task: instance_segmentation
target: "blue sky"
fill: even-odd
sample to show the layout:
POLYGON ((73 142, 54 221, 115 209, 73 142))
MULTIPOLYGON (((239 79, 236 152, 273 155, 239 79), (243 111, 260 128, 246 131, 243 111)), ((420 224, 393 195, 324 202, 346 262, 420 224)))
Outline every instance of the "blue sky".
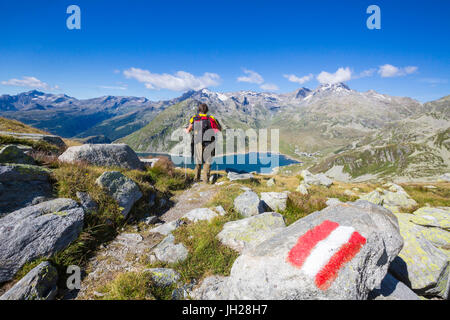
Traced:
POLYGON ((391 0, 387 1, 371 0, 274 1, 234 0, 149 0, 143 1, 64 0, 28 1, 0 1, 0 94, 13 94, 35 88, 46 92, 63 93, 79 98, 86 98, 107 95, 123 95, 144 96, 153 100, 166 99, 180 95, 185 90, 206 87, 215 91, 255 90, 260 91, 288 92, 302 86, 314 88, 323 83, 344 80, 353 90, 364 91, 371 89, 387 94, 412 97, 422 101, 429 101, 450 94, 450 43, 449 39, 450 23, 450 0, 411 1, 391 0), (81 30, 70 30, 66 27, 67 7, 74 4, 81 8, 81 30), (374 4, 381 8, 381 30, 370 30, 366 27, 367 7, 374 4))

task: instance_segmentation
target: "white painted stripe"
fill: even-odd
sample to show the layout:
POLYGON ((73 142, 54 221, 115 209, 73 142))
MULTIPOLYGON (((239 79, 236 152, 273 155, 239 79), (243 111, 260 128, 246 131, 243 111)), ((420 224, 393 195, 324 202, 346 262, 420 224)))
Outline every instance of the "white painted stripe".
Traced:
POLYGON ((321 241, 317 243, 301 268, 304 273, 312 277, 314 277, 326 264, 331 258, 344 244, 348 242, 352 234, 356 230, 352 227, 340 226, 333 230, 328 237, 321 241))

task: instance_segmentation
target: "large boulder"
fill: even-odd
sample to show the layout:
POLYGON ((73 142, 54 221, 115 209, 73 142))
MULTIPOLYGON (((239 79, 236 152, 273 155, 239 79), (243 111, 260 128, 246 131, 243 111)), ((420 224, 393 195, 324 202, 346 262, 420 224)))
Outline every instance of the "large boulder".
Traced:
POLYGON ((134 151, 126 144, 86 144, 84 145, 71 147, 66 150, 58 159, 63 162, 86 162, 92 165, 117 167, 129 169, 142 169, 143 165, 134 151))
POLYGON ((248 217, 259 214, 264 212, 264 205, 261 201, 256 193, 252 191, 246 191, 234 199, 234 207, 243 217, 248 217))
POLYGON ((328 207, 297 221, 274 236, 255 247, 245 251, 234 263, 229 277, 226 281, 226 286, 230 293, 227 298, 232 299, 366 299, 370 291, 379 286, 386 274, 389 264, 399 253, 403 244, 396 218, 390 211, 365 201, 356 202, 328 207))
POLYGON ((73 241, 77 238, 83 227, 84 214, 83 210, 74 200, 61 198, 41 203, 15 211, 0 219, 0 283, 11 280, 15 273, 26 263, 40 257, 49 257, 65 248, 73 241))
POLYGON ((450 232, 450 207, 443 207, 439 208, 429 207, 423 207, 413 212, 414 216, 410 217, 410 221, 418 225, 421 225, 425 227, 434 227, 442 229, 450 232))
POLYGON ((265 192, 261 193, 261 201, 272 211, 283 211, 286 209, 288 196, 288 192, 265 192))
POLYGON ((227 176, 230 181, 242 180, 246 180, 253 179, 254 177, 252 173, 241 173, 231 172, 232 171, 228 172, 227 176))
POLYGON ((163 262, 172 263, 183 261, 188 257, 188 251, 182 243, 175 244, 175 240, 174 235, 170 234, 165 238, 157 245, 153 251, 157 259, 163 262))
POLYGON ((401 186, 391 183, 389 183, 383 186, 389 189, 386 190, 381 188, 379 188, 370 193, 360 196, 360 199, 369 201, 376 204, 382 205, 387 208, 393 212, 399 212, 403 210, 408 210, 416 206, 417 202, 409 196, 405 190, 401 186))
POLYGON ((217 236, 221 243, 239 252, 243 252, 246 249, 256 245, 266 240, 282 230, 286 226, 283 217, 279 213, 271 212, 267 212, 255 216, 235 221, 231 221, 224 224, 223 229, 217 236))
POLYGON ((0 217, 1 217, 15 210, 32 204, 34 199, 39 197, 48 198, 52 197, 52 186, 50 182, 50 170, 39 166, 19 164, 9 164, 7 165, 0 165, 0 217))
POLYGON ((26 154, 23 150, 14 145, 7 145, 3 147, 0 147, 0 163, 8 163, 23 164, 27 164, 34 165, 35 163, 34 159, 30 156, 26 154))
MULTIPOLYGON (((449 260, 449 251, 444 248, 438 248, 433 242, 433 238, 437 235, 430 232, 430 228, 428 228, 418 225, 411 221, 415 216, 408 214, 396 213, 399 223, 401 235, 404 239, 404 246, 398 256, 390 265, 390 272, 398 279, 406 284, 419 295, 430 296, 437 296, 447 299, 449 294, 449 275, 450 271, 449 260)), ((436 227, 431 229, 438 229, 444 232, 449 233, 436 227)))
POLYGON ((104 189, 110 196, 116 200, 121 208, 123 216, 127 217, 134 203, 138 201, 143 195, 138 186, 133 180, 124 175, 120 172, 116 171, 109 171, 103 173, 95 182, 104 189))
POLYGON ((52 266, 49 262, 42 262, 29 272, 8 291, 0 297, 0 300, 52 300, 56 295, 58 288, 57 289, 58 274, 56 268, 52 266))
POLYGON ((10 132, 0 131, 0 135, 5 135, 10 136, 21 139, 37 141, 42 141, 56 146, 59 148, 64 148, 67 146, 66 145, 60 136, 50 135, 31 133, 24 133, 10 132))
POLYGON ((319 185, 328 187, 332 185, 333 181, 324 174, 320 173, 315 175, 310 172, 307 170, 302 170, 301 175, 303 178, 303 183, 307 184, 308 185, 319 185))

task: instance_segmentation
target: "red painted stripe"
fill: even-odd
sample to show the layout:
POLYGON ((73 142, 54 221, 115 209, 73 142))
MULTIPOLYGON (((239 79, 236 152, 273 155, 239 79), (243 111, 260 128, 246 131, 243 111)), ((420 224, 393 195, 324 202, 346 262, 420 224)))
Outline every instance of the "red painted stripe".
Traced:
POLYGON ((326 220, 319 225, 308 231, 304 234, 298 238, 296 245, 290 250, 287 257, 287 261, 293 265, 297 267, 301 267, 310 253, 313 248, 318 242, 323 240, 329 236, 332 231, 336 229, 339 225, 338 223, 326 220))
POLYGON ((319 272, 316 276, 315 281, 316 284, 319 289, 324 290, 328 289, 337 276, 340 269, 356 255, 360 250, 362 246, 366 243, 366 239, 357 232, 356 231, 352 233, 349 241, 345 244, 333 255, 329 261, 319 272))

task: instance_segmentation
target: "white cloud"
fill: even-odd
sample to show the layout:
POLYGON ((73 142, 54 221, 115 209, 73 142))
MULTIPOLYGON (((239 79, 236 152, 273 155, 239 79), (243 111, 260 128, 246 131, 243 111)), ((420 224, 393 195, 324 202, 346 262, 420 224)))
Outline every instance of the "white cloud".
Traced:
POLYGON ((401 68, 394 66, 390 64, 386 64, 379 67, 378 72, 382 78, 390 77, 394 77, 403 76, 414 73, 418 70, 418 67, 414 66, 407 66, 403 68, 401 68))
POLYGON ((30 88, 38 89, 51 90, 55 90, 60 88, 57 86, 53 87, 53 88, 48 84, 34 77, 29 76, 25 76, 21 79, 11 79, 6 81, 2 81, 1 84, 3 85, 14 86, 30 88))
POLYGON ((357 79, 361 78, 368 77, 372 76, 376 71, 376 69, 374 68, 370 68, 372 69, 369 69, 362 71, 359 75, 353 76, 352 75, 352 79, 357 79))
POLYGON ((243 72, 249 76, 242 76, 237 78, 237 81, 240 82, 246 82, 251 83, 262 84, 264 81, 263 77, 261 75, 254 71, 246 69, 244 69, 243 72))
POLYGON ((260 86, 261 89, 268 91, 275 91, 279 90, 279 87, 277 85, 269 83, 265 83, 260 86))
POLYGON ((330 73, 323 71, 317 76, 317 80, 322 84, 333 84, 350 80, 352 77, 352 73, 350 69, 350 68, 346 67, 347 68, 340 68, 334 73, 330 73))
POLYGON ((301 77, 300 78, 293 74, 284 74, 286 75, 282 75, 286 78, 291 82, 297 83, 301 85, 309 81, 313 78, 313 74, 309 74, 305 76, 301 77))
POLYGON ((150 71, 137 68, 129 68, 123 72, 126 78, 132 78, 140 82, 145 84, 146 88, 151 89, 166 89, 175 91, 198 90, 211 86, 219 85, 220 77, 218 74, 206 72, 201 76, 197 77, 185 71, 179 71, 172 75, 173 74, 162 73, 164 74, 151 73, 150 71))

